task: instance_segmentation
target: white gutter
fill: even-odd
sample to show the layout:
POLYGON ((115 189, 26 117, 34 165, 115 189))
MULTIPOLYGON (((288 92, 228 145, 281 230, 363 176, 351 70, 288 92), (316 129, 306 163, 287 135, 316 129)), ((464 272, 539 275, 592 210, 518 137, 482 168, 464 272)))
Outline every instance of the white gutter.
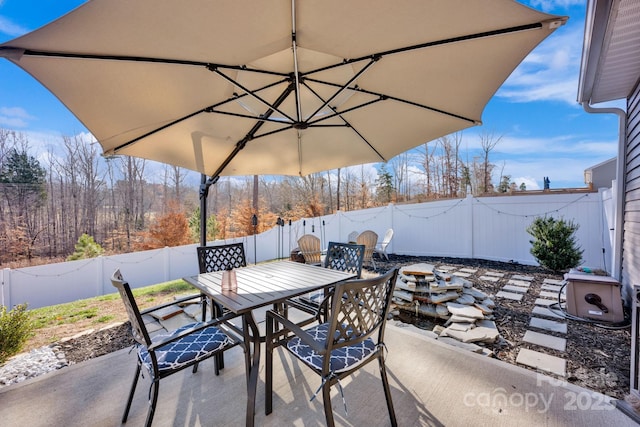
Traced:
POLYGON ((616 280, 621 281, 622 277, 622 263, 624 207, 626 183, 625 181, 626 167, 626 112, 619 108, 596 108, 592 107, 586 102, 582 102, 583 109, 589 113, 617 114, 619 121, 619 128, 618 153, 617 158, 615 204, 614 233, 614 240, 612 243, 613 252, 611 274, 616 280))

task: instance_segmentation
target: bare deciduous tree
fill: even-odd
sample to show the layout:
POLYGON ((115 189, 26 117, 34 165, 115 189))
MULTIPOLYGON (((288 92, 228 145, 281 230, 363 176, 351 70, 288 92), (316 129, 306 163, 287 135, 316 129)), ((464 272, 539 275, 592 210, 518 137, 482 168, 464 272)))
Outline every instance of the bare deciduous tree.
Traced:
POLYGON ((503 137, 501 136, 495 136, 493 132, 484 132, 479 135, 483 156, 483 161, 482 165, 483 171, 482 193, 493 192, 493 185, 491 179, 492 171, 494 167, 490 162, 489 159, 490 154, 503 137))

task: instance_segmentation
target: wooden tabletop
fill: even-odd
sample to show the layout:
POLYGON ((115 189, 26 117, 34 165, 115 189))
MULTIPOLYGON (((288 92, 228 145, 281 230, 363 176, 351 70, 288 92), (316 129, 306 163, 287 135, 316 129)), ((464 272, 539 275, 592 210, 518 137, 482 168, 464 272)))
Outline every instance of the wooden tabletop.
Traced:
POLYGON ((355 274, 291 261, 279 261, 275 262, 264 263, 236 269, 237 291, 221 291, 222 272, 213 272, 185 278, 183 279, 236 314, 241 314, 263 306, 283 301, 287 299, 330 286, 345 280, 355 278, 355 274))

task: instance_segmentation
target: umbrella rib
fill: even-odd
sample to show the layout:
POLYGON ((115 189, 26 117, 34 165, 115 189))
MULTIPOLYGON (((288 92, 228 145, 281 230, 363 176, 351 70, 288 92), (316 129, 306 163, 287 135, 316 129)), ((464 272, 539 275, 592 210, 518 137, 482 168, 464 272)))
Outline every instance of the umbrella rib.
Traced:
MULTIPOLYGON (((263 126, 265 120, 261 120, 256 122, 246 135, 241 140, 237 142, 232 151, 213 174, 211 176, 211 180, 217 180, 223 171, 235 157, 246 145, 250 141, 256 138, 255 135, 258 130, 263 126)), ((289 84, 286 88, 275 101, 272 105, 277 109, 282 104, 294 89, 292 84, 289 84)), ((262 118, 268 118, 274 111, 274 109, 270 109, 265 112, 262 118)))
POLYGON ((218 114, 248 119, 256 121, 267 122, 281 124, 288 126, 289 128, 293 126, 293 124, 282 120, 270 118, 271 117, 259 116, 257 117, 252 115, 236 113, 217 110, 213 107, 206 107, 203 112, 218 114))
POLYGON ((77 59, 92 59, 118 61, 161 63, 176 65, 186 65, 200 67, 226 69, 241 71, 247 71, 284 77, 289 77, 289 74, 280 72, 258 69, 249 69, 242 65, 231 65, 189 60, 147 57, 119 55, 87 54, 68 52, 60 52, 18 48, 20 47, 2 46, 0 49, 0 57, 7 56, 11 52, 19 52, 19 56, 38 56, 77 59))
MULTIPOLYGON (((121 149, 133 144, 143 138, 147 137, 164 129, 194 116, 203 112, 232 115, 254 120, 258 119, 264 121, 279 123, 282 121, 271 119, 267 116, 261 116, 259 117, 247 115, 242 115, 238 113, 233 113, 215 110, 215 108, 237 100, 237 99, 248 96, 250 95, 246 93, 238 95, 196 111, 192 113, 172 121, 160 127, 148 132, 143 135, 120 145, 112 149, 114 153, 121 149)), ((265 86, 256 90, 256 92, 276 86, 288 80, 281 80, 265 86)))
MULTIPOLYGON (((307 122, 308 127, 348 127, 361 138, 382 161, 386 162, 387 160, 370 142, 340 114, 343 113, 364 107, 383 100, 382 96, 381 98, 364 103, 358 106, 355 106, 340 113, 335 112, 334 108, 330 107, 335 114, 325 117, 323 117, 312 122, 307 122), (334 117, 340 117, 340 119, 344 121, 344 125, 336 124, 318 125, 317 123, 334 117)), ((270 131, 262 134, 256 135, 252 138, 256 139, 272 135, 294 128, 294 124, 280 129, 270 131)), ((321 99, 312 89, 307 86, 309 90, 321 99)))
POLYGON ((306 84, 304 85, 321 100, 324 102, 314 113, 309 116, 310 118, 315 116, 323 109, 328 105, 335 113, 335 109, 329 105, 329 103, 348 88, 350 84, 360 77, 366 71, 376 62, 381 58, 378 57, 373 57, 370 61, 355 74, 348 82, 343 85, 336 84, 335 87, 340 87, 331 97, 326 100, 324 100, 314 91, 306 84))
POLYGON ((295 122, 295 120, 285 113, 279 109, 275 104, 271 104, 258 95, 252 91, 225 74, 218 70, 215 66, 207 67, 207 68, 228 82, 238 87, 244 91, 244 92, 264 105, 270 110, 268 111, 276 112, 287 118, 291 123, 295 122))
MULTIPOLYGON (((479 124, 479 121, 463 116, 433 107, 396 97, 384 94, 366 90, 357 86, 349 89, 351 90, 362 93, 379 97, 383 100, 392 100, 411 105, 449 116, 475 124, 479 124)), ((341 87, 341 85, 306 77, 305 80, 320 84, 322 84, 337 87, 341 87)), ((336 112, 337 115, 360 107, 360 106, 339 112, 336 112)), ((364 106, 368 104, 363 104, 361 106, 364 106)))
MULTIPOLYGON (((344 121, 346 127, 348 127, 362 139, 376 154, 382 161, 386 162, 387 160, 356 128, 352 126, 350 122, 343 117, 342 114, 353 110, 362 108, 366 106, 371 105, 380 101, 385 100, 382 96, 380 98, 364 103, 358 106, 354 106, 339 113, 334 110, 336 109, 329 107, 334 111, 334 115, 329 116, 320 118, 308 124, 311 127, 334 127, 340 125, 316 125, 316 123, 326 120, 330 118, 337 117, 344 121)), ((310 87, 309 89, 315 94, 315 93, 310 87)))
POLYGON ((175 120, 171 121, 166 124, 146 133, 126 142, 119 145, 110 150, 112 153, 116 154, 120 150, 134 144, 140 140, 158 132, 174 125, 201 113, 206 112, 207 108, 204 108, 182 117, 175 120))
POLYGON ((346 59, 342 62, 308 71, 305 76, 343 66, 370 59, 374 57, 381 58, 385 56, 414 50, 454 43, 499 35, 539 29, 543 28, 543 23, 538 22, 536 23, 528 24, 471 34, 433 41, 379 52, 356 58, 346 59))

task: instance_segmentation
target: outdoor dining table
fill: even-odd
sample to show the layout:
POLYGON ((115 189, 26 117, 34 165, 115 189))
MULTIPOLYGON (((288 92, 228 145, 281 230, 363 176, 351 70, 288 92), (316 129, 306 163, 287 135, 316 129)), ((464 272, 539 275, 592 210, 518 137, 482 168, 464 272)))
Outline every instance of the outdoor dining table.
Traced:
POLYGON ((230 291, 222 289, 222 271, 201 274, 183 279, 227 309, 236 314, 242 315, 242 328, 246 349, 245 353, 247 370, 247 403, 246 426, 254 426, 255 403, 259 369, 261 338, 253 311, 266 306, 283 302, 290 298, 327 288, 347 279, 356 278, 355 274, 291 261, 277 261, 258 264, 235 269, 237 289, 230 291))

